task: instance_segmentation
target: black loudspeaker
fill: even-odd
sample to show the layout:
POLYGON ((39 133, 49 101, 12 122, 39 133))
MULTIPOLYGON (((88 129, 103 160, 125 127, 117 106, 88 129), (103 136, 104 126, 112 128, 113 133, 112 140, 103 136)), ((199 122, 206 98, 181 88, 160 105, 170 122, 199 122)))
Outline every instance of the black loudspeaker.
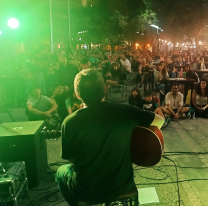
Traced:
POLYGON ((31 121, 29 122, 14 122, 4 123, 0 125, 0 162, 8 163, 9 162, 24 161, 26 165, 26 171, 28 179, 29 186, 30 188, 35 187, 38 185, 41 178, 47 168, 48 163, 47 160, 47 154, 46 139, 40 134, 44 126, 44 121, 31 121))

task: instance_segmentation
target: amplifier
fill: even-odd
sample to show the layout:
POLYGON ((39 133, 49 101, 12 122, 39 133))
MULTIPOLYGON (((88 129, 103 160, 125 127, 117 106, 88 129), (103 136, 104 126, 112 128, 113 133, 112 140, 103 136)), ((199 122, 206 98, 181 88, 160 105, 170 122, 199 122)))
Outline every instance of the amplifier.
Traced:
POLYGON ((40 136, 42 130, 44 126, 44 121, 30 121, 28 122, 16 122, 4 123, 0 125, 0 152, 1 150, 0 158, 0 162, 9 162, 24 161, 26 165, 26 169, 28 180, 29 187, 36 187, 38 184, 42 176, 47 168, 48 163, 47 162, 47 155, 46 140, 41 134, 40 136))
POLYGON ((3 169, 0 174, 0 206, 20 206, 22 203, 23 198, 28 191, 28 185, 27 180, 25 167, 25 163, 23 162, 15 162, 13 163, 7 163, 5 164, 1 163, 1 168, 3 169))

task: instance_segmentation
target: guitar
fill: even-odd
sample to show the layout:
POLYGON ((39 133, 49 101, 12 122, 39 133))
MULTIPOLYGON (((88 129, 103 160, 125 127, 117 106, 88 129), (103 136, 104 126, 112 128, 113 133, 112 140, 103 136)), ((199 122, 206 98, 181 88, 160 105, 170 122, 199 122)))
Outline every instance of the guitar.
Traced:
MULTIPOLYGON (((136 127, 132 130, 130 148, 131 159, 132 163, 133 163, 139 166, 149 167, 157 164, 161 159, 164 147, 164 140, 162 132, 156 127, 155 126, 145 127, 137 126, 139 127, 136 127)), ((61 136, 61 132, 56 130, 49 130, 43 129, 40 134, 43 137, 47 139, 57 139, 61 136)))
POLYGON ((162 132, 156 127, 155 126, 151 126, 146 128, 145 127, 137 126, 139 127, 135 127, 132 131, 131 138, 130 150, 131 158, 132 163, 133 163, 139 166, 149 167, 150 166, 156 165, 161 159, 164 147, 164 140, 162 132))

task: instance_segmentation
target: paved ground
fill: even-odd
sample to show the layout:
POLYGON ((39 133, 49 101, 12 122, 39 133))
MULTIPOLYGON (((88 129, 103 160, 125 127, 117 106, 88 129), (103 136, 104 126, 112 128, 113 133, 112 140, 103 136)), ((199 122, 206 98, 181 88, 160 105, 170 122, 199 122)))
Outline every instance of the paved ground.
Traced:
MULTIPOLYGON (((179 183, 180 203, 181 206, 208 206, 208 123, 208 119, 197 119, 195 120, 180 120, 171 122, 168 128, 164 129, 163 132, 165 139, 165 148, 164 157, 167 157, 174 161, 174 163, 167 159, 163 158, 159 164, 150 168, 135 167, 135 181, 138 188, 155 187, 160 203, 143 204, 145 205, 170 206, 175 206, 179 205, 178 198, 179 198, 177 185, 176 170, 174 164, 175 162, 177 169, 177 175, 179 183)), ((27 206, 29 205, 42 206, 67 206, 60 193, 57 191, 57 187, 54 181, 54 172, 63 161, 60 157, 61 139, 56 140, 58 141, 53 141, 47 140, 48 160, 50 166, 39 186, 33 190, 29 190, 29 197, 32 203, 26 197, 24 200, 23 205, 27 206)), ((24 110, 23 108, 13 108, 9 110, 16 121, 25 121, 24 110)), ((0 110, 0 122, 7 122, 11 121, 9 116, 4 111, 2 107, 0 110)), ((112 101, 117 100, 122 101, 126 99, 121 98, 120 94, 112 94, 112 101)), ((130 91, 132 87, 128 87, 128 92, 130 91)))

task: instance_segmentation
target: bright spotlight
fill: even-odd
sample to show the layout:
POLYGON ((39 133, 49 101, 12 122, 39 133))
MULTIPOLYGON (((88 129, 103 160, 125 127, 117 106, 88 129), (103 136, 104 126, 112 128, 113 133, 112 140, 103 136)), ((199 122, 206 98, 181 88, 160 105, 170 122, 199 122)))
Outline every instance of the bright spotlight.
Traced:
POLYGON ((8 21, 8 26, 13 29, 15 29, 19 27, 19 23, 17 19, 13 18, 10 18, 8 21))

